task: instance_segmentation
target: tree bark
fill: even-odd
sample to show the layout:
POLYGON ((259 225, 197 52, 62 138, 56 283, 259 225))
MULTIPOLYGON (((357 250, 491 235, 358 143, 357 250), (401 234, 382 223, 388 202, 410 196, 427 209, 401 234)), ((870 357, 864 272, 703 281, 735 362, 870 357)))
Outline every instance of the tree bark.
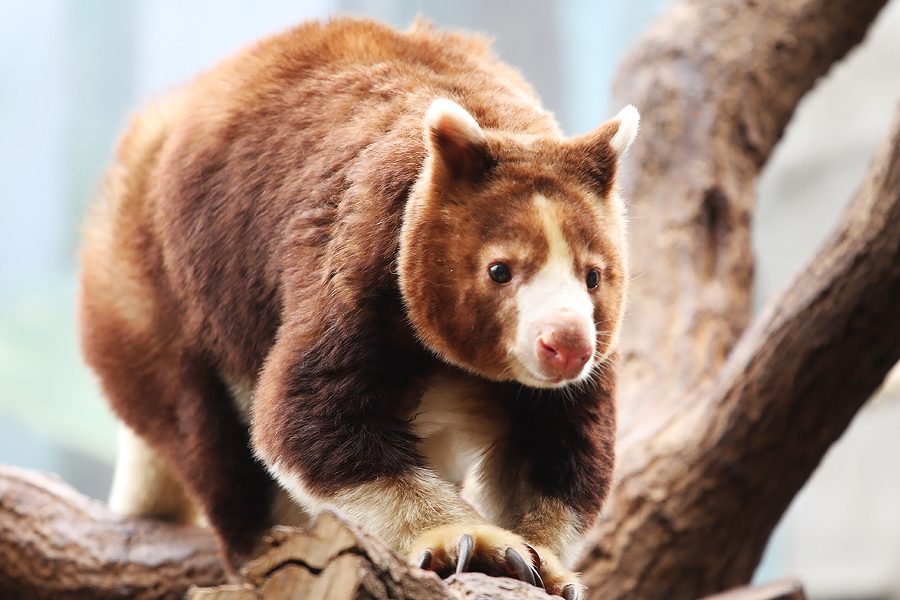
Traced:
POLYGON ((630 254, 633 279, 621 344, 622 360, 619 431, 625 441, 637 426, 643 436, 648 422, 665 423, 672 414, 690 407, 697 394, 709 386, 751 318, 753 257, 751 230, 758 175, 803 95, 830 67, 860 41, 886 0, 788 0, 776 2, 751 0, 683 0, 675 3, 644 35, 622 61, 614 88, 615 106, 633 104, 642 112, 641 132, 628 154, 620 180, 630 207, 630 254))
POLYGON ((225 579, 214 535, 202 529, 149 520, 120 518, 110 513, 104 504, 81 495, 56 477, 8 466, 0 466, 0 597, 26 599, 181 599, 190 585, 217 585, 225 579))
POLYGON ((616 487, 600 521, 591 534, 592 547, 581 564, 592 598, 689 599, 744 583, 750 579, 773 527, 827 450, 900 357, 900 124, 899 109, 889 138, 885 140, 857 196, 824 246, 784 293, 770 301, 742 337, 708 391, 695 393, 687 406, 646 437, 635 436, 621 451, 616 487))
POLYGON ((543 590, 513 579, 489 577, 479 573, 463 573, 442 581, 437 575, 414 567, 384 544, 335 512, 324 510, 305 529, 275 528, 269 537, 270 550, 242 568, 243 583, 227 584, 214 536, 208 530, 158 521, 117 517, 102 503, 83 496, 56 477, 13 467, 0 466, 0 599, 43 599, 64 600, 161 599, 224 600, 271 600, 283 598, 308 598, 312 600, 347 600, 364 598, 374 600, 550 600, 543 590))
POLYGON ((319 600, 348 600, 354 598, 381 600, 484 600, 492 599, 547 600, 552 598, 541 589, 517 580, 491 577, 478 573, 465 573, 452 576, 444 582, 433 572, 417 569, 391 550, 380 540, 367 534, 337 512, 327 509, 317 515, 303 531, 290 528, 276 528, 269 539, 270 549, 261 557, 247 564, 241 571, 246 584, 193 590, 188 600, 266 600, 276 598, 307 598, 319 600))
MULTIPOLYGON (((242 568, 243 582, 227 584, 212 534, 194 526, 176 526, 158 521, 114 517, 102 503, 86 498, 55 477, 12 467, 0 467, 0 598, 51 599, 187 598, 191 600, 271 600, 285 598, 308 598, 312 600, 548 600, 552 598, 541 589, 519 581, 465 572, 442 581, 436 574, 413 567, 378 539, 369 535, 337 512, 325 509, 303 529, 274 528, 268 539, 269 550, 242 568)), ((805 600, 798 582, 786 581, 758 588, 740 589, 707 600, 805 600)))
POLYGON ((883 2, 678 2, 624 60, 617 85, 619 104, 635 103, 646 117, 621 181, 632 204, 633 282, 630 313, 624 333, 617 482, 580 565, 592 598, 691 599, 749 581, 773 527, 824 454, 900 356, 900 282, 898 124, 885 141, 853 205, 806 270, 747 327, 752 289, 750 229, 756 179, 799 99, 828 67, 861 39, 883 2))

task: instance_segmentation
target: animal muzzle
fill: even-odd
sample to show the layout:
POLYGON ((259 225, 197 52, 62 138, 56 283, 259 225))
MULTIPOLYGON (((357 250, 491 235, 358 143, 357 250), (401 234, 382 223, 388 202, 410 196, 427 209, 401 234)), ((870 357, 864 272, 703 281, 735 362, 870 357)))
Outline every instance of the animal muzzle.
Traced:
POLYGON ((585 328, 576 323, 567 320, 556 323, 547 323, 537 337, 535 343, 535 353, 544 372, 549 376, 553 377, 557 382, 574 379, 581 375, 586 365, 592 357, 595 351, 594 343, 585 328))

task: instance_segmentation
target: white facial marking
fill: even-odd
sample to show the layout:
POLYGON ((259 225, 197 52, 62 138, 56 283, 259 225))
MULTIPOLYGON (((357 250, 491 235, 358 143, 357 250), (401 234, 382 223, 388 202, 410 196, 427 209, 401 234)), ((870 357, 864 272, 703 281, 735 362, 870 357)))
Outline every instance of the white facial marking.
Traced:
POLYGON ((516 379, 524 384, 536 387, 561 387, 588 377, 594 362, 596 330, 593 320, 593 303, 582 274, 574 271, 574 255, 562 232, 557 214, 551 202, 541 195, 536 195, 533 205, 542 223, 549 248, 547 259, 532 279, 518 289, 516 298, 519 320, 515 346, 511 349, 516 379))

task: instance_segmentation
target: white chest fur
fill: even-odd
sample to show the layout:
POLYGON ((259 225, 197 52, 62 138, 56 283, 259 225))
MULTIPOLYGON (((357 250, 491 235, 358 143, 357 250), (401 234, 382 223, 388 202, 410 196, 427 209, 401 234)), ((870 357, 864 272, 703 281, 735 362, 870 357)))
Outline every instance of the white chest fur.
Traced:
POLYGON ((441 477, 456 484, 461 485, 469 469, 496 440, 503 435, 507 426, 497 399, 490 397, 491 384, 487 382, 454 369, 448 369, 437 373, 429 380, 417 408, 409 415, 414 433, 422 439, 420 452, 441 477))

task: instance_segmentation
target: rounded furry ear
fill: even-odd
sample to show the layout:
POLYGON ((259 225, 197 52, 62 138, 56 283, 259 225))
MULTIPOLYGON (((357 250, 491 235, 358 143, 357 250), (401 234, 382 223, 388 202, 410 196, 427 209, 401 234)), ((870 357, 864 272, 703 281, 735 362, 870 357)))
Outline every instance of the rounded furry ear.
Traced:
POLYGON ((628 105, 619 112, 616 116, 602 124, 594 130, 582 136, 575 138, 576 142, 591 149, 595 153, 609 152, 606 148, 612 149, 615 159, 620 160, 635 139, 639 128, 640 114, 633 105, 628 105))
POLYGON ((616 153, 619 159, 623 156, 635 139, 638 132, 640 120, 640 115, 637 109, 632 105, 627 105, 610 121, 614 123, 618 120, 618 126, 615 133, 609 141, 610 145, 616 153))
POLYGON ((425 115, 424 122, 428 156, 434 173, 439 168, 453 179, 477 180, 490 166, 487 139, 482 129, 471 115, 458 104, 446 99, 440 98, 433 101, 425 115))
POLYGON ((582 169, 600 186, 603 197, 610 193, 619 162, 635 139, 639 128, 640 115, 634 106, 630 105, 622 109, 616 116, 602 124, 594 130, 586 134, 572 138, 570 142, 582 162, 582 169))

